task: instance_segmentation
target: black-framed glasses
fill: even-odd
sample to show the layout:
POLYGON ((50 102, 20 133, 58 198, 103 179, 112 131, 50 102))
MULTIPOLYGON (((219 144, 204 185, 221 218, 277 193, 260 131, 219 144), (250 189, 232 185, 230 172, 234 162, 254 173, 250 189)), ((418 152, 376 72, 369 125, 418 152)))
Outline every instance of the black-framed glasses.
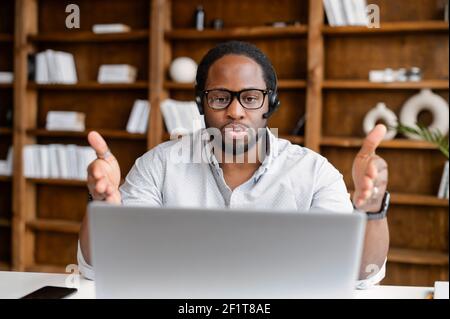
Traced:
POLYGON ((265 97, 271 90, 251 89, 246 89, 239 91, 232 91, 224 89, 213 89, 203 91, 208 106, 213 109, 218 110, 224 109, 228 107, 232 102, 235 96, 239 102, 245 109, 249 109, 253 110, 261 108, 264 105, 265 97))

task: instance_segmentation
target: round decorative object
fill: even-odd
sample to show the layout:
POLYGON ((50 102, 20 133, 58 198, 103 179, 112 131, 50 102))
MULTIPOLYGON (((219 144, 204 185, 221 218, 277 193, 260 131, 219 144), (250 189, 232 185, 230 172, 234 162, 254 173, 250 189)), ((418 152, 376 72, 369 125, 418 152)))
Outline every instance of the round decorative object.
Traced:
MULTIPOLYGON (((429 89, 423 89, 420 93, 407 100, 402 108, 400 115, 400 122, 404 125, 412 127, 417 126, 418 115, 423 111, 428 111, 432 113, 433 121, 427 128, 431 131, 439 130, 444 136, 448 133, 449 127, 449 106, 446 100, 440 96, 434 93, 429 89)), ((411 139, 421 139, 420 137, 410 134, 405 133, 406 136, 411 139)))
POLYGON ((393 139, 396 135, 397 131, 390 127, 396 127, 398 123, 397 118, 394 112, 387 108, 385 103, 380 102, 371 110, 367 113, 364 119, 363 124, 363 128, 366 135, 371 131, 380 120, 386 124, 388 130, 383 140, 389 140, 393 139))
POLYGON ((170 66, 169 73, 173 81, 181 83, 191 83, 195 82, 196 74, 197 70, 197 66, 196 62, 192 59, 188 57, 179 57, 174 59, 170 66))

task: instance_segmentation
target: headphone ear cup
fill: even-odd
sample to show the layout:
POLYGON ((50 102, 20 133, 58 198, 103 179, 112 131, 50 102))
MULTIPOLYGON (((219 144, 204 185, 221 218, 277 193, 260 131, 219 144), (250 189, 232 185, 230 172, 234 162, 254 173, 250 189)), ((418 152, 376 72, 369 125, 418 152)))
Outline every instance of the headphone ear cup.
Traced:
POLYGON ((197 86, 195 86, 195 101, 196 103, 200 114, 202 115, 204 114, 203 110, 202 97, 201 91, 199 90, 197 86))
POLYGON ((195 100, 196 103, 200 114, 202 115, 204 114, 203 110, 202 99, 199 95, 196 95, 195 100))

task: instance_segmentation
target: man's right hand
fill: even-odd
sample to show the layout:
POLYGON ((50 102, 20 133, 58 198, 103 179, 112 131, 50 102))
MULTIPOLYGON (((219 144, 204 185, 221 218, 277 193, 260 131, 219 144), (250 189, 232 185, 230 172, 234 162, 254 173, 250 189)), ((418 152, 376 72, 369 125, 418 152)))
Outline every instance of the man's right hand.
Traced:
POLYGON ((111 154, 105 141, 100 134, 92 130, 87 137, 89 143, 96 153, 98 158, 88 165, 88 188, 90 193, 95 200, 102 200, 110 203, 121 204, 121 196, 119 190, 120 178, 121 176, 119 164, 115 157, 111 154))

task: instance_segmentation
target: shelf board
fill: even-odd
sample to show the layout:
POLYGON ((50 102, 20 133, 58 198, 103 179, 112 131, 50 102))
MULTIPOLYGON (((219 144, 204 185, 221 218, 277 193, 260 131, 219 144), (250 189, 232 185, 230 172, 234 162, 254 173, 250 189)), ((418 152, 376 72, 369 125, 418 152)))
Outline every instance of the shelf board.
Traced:
POLYGON ((287 135, 280 135, 279 138, 285 139, 289 141, 294 144, 304 144, 305 139, 304 138, 303 136, 287 135))
POLYGON ((0 175, 0 182, 10 182, 12 181, 12 177, 10 176, 8 176, 0 175))
POLYGON ((0 218, 0 227, 11 227, 11 220, 6 218, 0 218))
POLYGON ((33 219, 25 223, 27 227, 33 230, 41 231, 56 232, 63 233, 78 234, 82 223, 78 222, 61 220, 41 219, 33 219))
MULTIPOLYGON (((392 139, 394 140, 382 141, 378 148, 395 149, 407 149, 430 150, 439 150, 434 144, 424 141, 413 140, 405 139, 392 139)), ((339 137, 323 136, 320 141, 321 146, 329 146, 347 148, 357 148, 361 147, 364 139, 362 138, 343 137, 339 137)))
MULTIPOLYGON (((26 133, 33 136, 44 137, 64 137, 71 138, 69 137, 82 138, 86 138, 88 134, 91 130, 83 131, 79 132, 69 131, 51 131, 44 129, 29 129, 26 133)), ((95 129, 91 129, 96 131, 106 138, 117 139, 142 140, 146 140, 147 136, 144 134, 140 134, 130 133, 124 130, 95 129)))
POLYGON ((11 135, 13 132, 12 128, 6 127, 0 127, 0 135, 11 135))
POLYGON ((0 42, 13 42, 14 40, 14 36, 11 34, 0 33, 0 42))
POLYGON ((10 271, 11 269, 11 264, 9 262, 1 261, 0 262, 0 271, 10 271))
POLYGON ((444 90, 449 88, 449 80, 425 80, 418 82, 401 82, 383 83, 379 83, 371 82, 367 80, 325 80, 323 83, 323 89, 348 89, 352 90, 361 89, 375 89, 387 90, 394 89, 398 90, 407 89, 412 90, 428 88, 433 89, 442 89, 444 90))
POLYGON ((401 33, 408 32, 448 32, 449 26, 447 22, 443 21, 414 21, 410 22, 406 21, 407 22, 385 22, 381 23, 380 28, 369 28, 365 26, 344 26, 334 27, 326 25, 322 27, 323 34, 328 35, 365 34, 401 33))
POLYGON ((27 266, 25 267, 25 271, 28 272, 34 272, 53 273, 66 273, 65 270, 65 266, 54 265, 36 264, 32 264, 34 265, 27 266))
MULTIPOLYGON (((282 79, 278 81, 278 89, 288 90, 289 89, 301 89, 306 88, 307 84, 307 80, 289 79, 282 79)), ((166 89, 179 90, 194 90, 195 83, 179 83, 170 81, 166 81, 164 84, 164 88, 166 89)))
POLYGON ((55 179, 35 178, 26 178, 27 181, 31 183, 43 185, 48 185, 65 186, 86 187, 87 187, 87 181, 80 180, 62 179, 55 179))
POLYGON ((449 200, 447 199, 438 198, 437 196, 427 195, 414 194, 398 193, 391 193, 391 203, 401 205, 427 206, 442 207, 449 207, 449 200))
POLYGON ((389 248, 388 258, 388 262, 401 263, 411 264, 426 265, 444 266, 448 266, 449 262, 449 257, 448 253, 443 252, 431 251, 418 250, 414 249, 396 248, 389 248))
MULTIPOLYGON (((443 207, 449 207, 449 200, 447 199, 437 198, 439 197, 431 195, 413 194, 404 193, 390 192, 391 197, 390 202, 393 205, 401 205, 420 206, 443 207)), ((352 197, 355 190, 349 190, 352 197)))
POLYGON ((303 36, 308 33, 308 26, 300 26, 274 27, 268 26, 246 27, 226 28, 221 30, 207 29, 200 31, 193 29, 178 29, 167 31, 164 36, 168 39, 175 40, 204 39, 230 39, 269 38, 290 37, 303 36))
POLYGON ((93 81, 89 82, 86 82, 74 84, 38 84, 33 82, 28 84, 27 89, 51 90, 124 90, 149 89, 149 84, 145 81, 139 81, 132 83, 118 83, 104 84, 93 81))
POLYGON ((100 34, 96 34, 90 31, 64 32, 56 32, 31 35, 27 38, 31 42, 96 42, 120 42, 124 41, 149 40, 149 29, 143 30, 133 30, 129 32, 117 33, 100 34))
POLYGON ((0 83, 0 89, 11 89, 13 88, 13 84, 11 83, 0 83))

